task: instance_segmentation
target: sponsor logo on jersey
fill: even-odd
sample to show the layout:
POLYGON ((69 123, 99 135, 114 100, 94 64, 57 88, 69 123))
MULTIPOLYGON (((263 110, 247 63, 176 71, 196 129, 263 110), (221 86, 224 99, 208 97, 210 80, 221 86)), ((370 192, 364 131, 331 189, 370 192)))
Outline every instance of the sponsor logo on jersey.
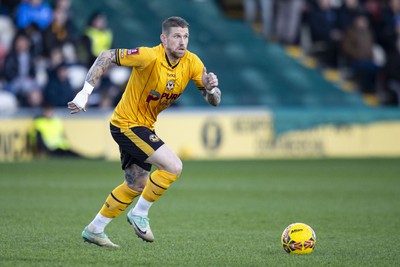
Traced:
POLYGON ((160 100, 160 105, 167 106, 169 105, 177 99, 178 99, 181 94, 170 93, 166 92, 162 93, 162 95, 158 92, 154 90, 152 90, 151 89, 150 94, 147 98, 146 102, 155 101, 160 100))
POLYGON ((151 89, 150 94, 147 98, 146 102, 154 101, 159 100, 161 95, 160 94, 160 93, 154 90, 152 90, 151 89))
POLYGON ((139 53, 139 48, 135 48, 133 49, 129 49, 128 48, 127 53, 128 57, 130 55, 138 55, 139 53))
POLYGON ((161 96, 160 103, 160 105, 167 106, 168 106, 173 103, 176 99, 178 99, 181 94, 169 93, 164 92, 161 96))
POLYGON ((149 140, 152 142, 159 142, 160 141, 159 137, 154 134, 152 134, 149 136, 149 140))
POLYGON ((171 80, 167 82, 166 87, 167 90, 173 90, 174 86, 175 85, 174 80, 171 80))

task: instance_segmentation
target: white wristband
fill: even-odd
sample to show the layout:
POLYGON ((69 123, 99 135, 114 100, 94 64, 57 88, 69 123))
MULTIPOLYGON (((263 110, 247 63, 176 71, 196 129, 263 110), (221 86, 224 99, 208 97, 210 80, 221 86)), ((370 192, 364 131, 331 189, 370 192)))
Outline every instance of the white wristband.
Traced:
POLYGON ((82 90, 84 92, 88 94, 89 95, 91 94, 94 88, 94 86, 93 86, 89 83, 86 81, 85 80, 84 86, 82 90))
POLYGON ((212 95, 213 94, 215 93, 215 87, 210 90, 206 90, 208 94, 212 95))

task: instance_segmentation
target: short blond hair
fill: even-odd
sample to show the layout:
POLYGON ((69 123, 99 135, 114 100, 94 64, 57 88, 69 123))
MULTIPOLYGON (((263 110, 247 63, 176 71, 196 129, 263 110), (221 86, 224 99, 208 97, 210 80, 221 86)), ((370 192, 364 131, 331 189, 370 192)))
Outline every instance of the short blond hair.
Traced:
POLYGON ((184 19, 180 17, 174 16, 173 17, 169 17, 169 18, 163 21, 162 26, 162 32, 168 35, 170 31, 170 28, 174 27, 189 28, 189 23, 184 19))

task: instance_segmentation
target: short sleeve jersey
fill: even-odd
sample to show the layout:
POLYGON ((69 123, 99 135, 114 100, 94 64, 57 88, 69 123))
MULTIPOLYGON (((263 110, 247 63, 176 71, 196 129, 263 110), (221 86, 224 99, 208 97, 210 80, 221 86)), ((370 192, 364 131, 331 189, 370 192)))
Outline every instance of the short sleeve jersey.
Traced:
POLYGON ((202 75, 204 66, 201 60, 193 53, 186 51, 185 55, 174 66, 169 62, 164 48, 161 44, 154 47, 140 47, 132 49, 116 49, 116 61, 118 65, 133 67, 128 83, 120 101, 116 107, 111 118, 111 123, 117 127, 125 129, 137 126, 146 126, 153 131, 158 114, 172 104, 183 92, 189 81, 193 80, 196 86, 200 89, 205 89, 202 80, 202 75))

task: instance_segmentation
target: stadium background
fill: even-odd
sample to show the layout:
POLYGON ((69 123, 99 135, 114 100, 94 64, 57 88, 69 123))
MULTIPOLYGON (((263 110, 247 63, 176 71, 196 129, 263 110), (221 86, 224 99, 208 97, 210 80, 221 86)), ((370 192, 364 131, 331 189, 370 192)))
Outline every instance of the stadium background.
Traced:
MULTIPOLYGON (((224 158, 329 157, 352 156, 400 156, 400 145, 396 138, 400 133, 400 113, 397 107, 390 107, 369 101, 370 97, 356 90, 348 91, 346 84, 330 79, 329 72, 309 63, 310 57, 306 60, 298 56, 299 48, 266 41, 256 31, 246 25, 240 16, 230 17, 226 13, 230 8, 235 8, 240 1, 183 1, 129 1, 116 0, 103 2, 93 1, 72 1, 75 29, 83 32, 88 19, 95 10, 106 11, 109 26, 113 33, 115 47, 151 46, 159 43, 160 24, 167 16, 176 15, 187 18, 191 25, 191 36, 189 48, 203 59, 209 71, 217 72, 223 93, 223 101, 218 109, 208 108, 192 83, 174 107, 163 113, 158 124, 158 133, 181 156, 187 159, 224 158), (193 14, 208 14, 199 17, 193 14)), ((114 160, 118 160, 118 150, 108 134, 108 120, 111 110, 90 108, 88 113, 70 117, 67 109, 59 108, 56 114, 64 120, 67 137, 73 149, 88 157, 104 157, 114 160)), ((30 159, 33 155, 27 147, 27 134, 30 130, 33 111, 21 108, 14 112, 2 112, 0 135, 0 161, 8 161, 30 159)), ((83 72, 71 78, 79 88, 84 76, 83 72)))
MULTIPOLYGON (((223 102, 219 108, 208 108, 193 84, 185 91, 178 105, 161 114, 157 129, 160 135, 183 159, 184 171, 182 176, 152 208, 150 213, 152 229, 158 240, 148 245, 135 237, 124 215, 116 219, 107 227, 107 234, 122 249, 108 250, 83 244, 80 233, 96 213, 111 189, 121 183, 124 173, 119 167, 117 149, 108 131, 108 120, 113 109, 90 106, 87 112, 71 116, 64 105, 57 109, 56 115, 61 118, 71 145, 90 159, 34 158, 27 141, 34 117, 40 113, 40 108, 20 108, 9 110, 0 105, 0 266, 328 266, 397 266, 400 261, 399 254, 395 252, 400 235, 396 230, 400 222, 400 174, 399 110, 350 88, 347 83, 333 79, 337 72, 323 69, 314 64, 314 59, 297 48, 261 38, 257 26, 255 31, 244 24, 241 0, 216 1, 128 0, 86 1, 72 0, 74 31, 81 34, 91 13, 99 8, 106 10, 117 48, 158 44, 161 22, 166 16, 179 15, 187 18, 192 26, 189 48, 200 55, 209 69, 218 74, 223 94, 223 102), (317 235, 317 248, 310 256, 296 257, 285 253, 279 241, 283 229, 292 222, 303 222, 312 226, 317 235)), ((73 73, 71 80, 80 91, 83 76, 73 73)), ((1 4, 18 2, 13 0, 1 0, 1 4)), ((115 76, 125 76, 123 70, 115 76)))

